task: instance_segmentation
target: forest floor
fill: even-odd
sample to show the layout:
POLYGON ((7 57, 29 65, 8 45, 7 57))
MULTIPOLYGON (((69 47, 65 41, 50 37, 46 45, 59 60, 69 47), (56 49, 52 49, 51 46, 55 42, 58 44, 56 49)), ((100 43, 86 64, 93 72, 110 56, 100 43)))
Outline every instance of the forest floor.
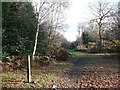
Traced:
POLYGON ((12 72, 10 72, 0 73, 0 77, 2 77, 2 87, 5 88, 51 88, 53 84, 57 86, 57 88, 120 88, 119 83, 120 78, 119 77, 119 70, 118 55, 114 55, 96 54, 90 54, 82 52, 74 51, 68 51, 72 53, 72 55, 68 61, 57 62, 53 65, 45 66, 37 66, 31 70, 32 72, 32 81, 35 81, 32 83, 27 83, 27 75, 26 70, 19 70, 12 72))

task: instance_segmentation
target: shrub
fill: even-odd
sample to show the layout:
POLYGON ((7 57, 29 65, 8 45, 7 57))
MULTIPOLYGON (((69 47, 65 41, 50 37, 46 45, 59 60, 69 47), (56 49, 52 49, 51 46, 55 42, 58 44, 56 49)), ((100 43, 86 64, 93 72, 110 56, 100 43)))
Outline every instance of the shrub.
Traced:
POLYGON ((120 40, 115 40, 111 41, 104 41, 104 48, 103 48, 105 53, 105 51, 108 52, 112 53, 110 52, 115 53, 113 52, 119 53, 120 51, 120 40))
POLYGON ((77 46, 76 49, 77 51, 88 52, 88 49, 83 45, 79 46, 77 46))
POLYGON ((35 56, 34 61, 33 59, 31 66, 32 64, 32 68, 36 67, 36 65, 45 66, 45 65, 49 65, 53 60, 53 58, 51 58, 48 56, 35 56))
MULTIPOLYGON (((119 40, 115 40, 111 41, 104 40, 104 42, 102 44, 102 52, 105 53, 119 53, 120 51, 120 44, 119 40)), ((93 53, 99 52, 100 49, 99 44, 95 43, 89 42, 88 46, 89 50, 89 52, 95 52, 93 53)))
POLYGON ((89 52, 92 53, 99 53, 100 52, 100 48, 98 47, 93 47, 89 49, 89 52))
POLYGON ((55 46, 50 47, 50 48, 47 53, 47 55, 51 58, 55 59, 59 61, 63 61, 68 60, 69 54, 64 48, 60 48, 60 47, 53 45, 55 46))
POLYGON ((56 59, 60 61, 64 61, 68 60, 69 54, 65 49, 61 48, 60 48, 58 52, 57 54, 56 52, 56 59))
POLYGON ((7 57, 3 59, 2 63, 1 63, 3 68, 3 72, 8 71, 14 71, 14 70, 23 68, 23 65, 25 65, 25 61, 27 61, 21 56, 10 56, 12 57, 7 57))

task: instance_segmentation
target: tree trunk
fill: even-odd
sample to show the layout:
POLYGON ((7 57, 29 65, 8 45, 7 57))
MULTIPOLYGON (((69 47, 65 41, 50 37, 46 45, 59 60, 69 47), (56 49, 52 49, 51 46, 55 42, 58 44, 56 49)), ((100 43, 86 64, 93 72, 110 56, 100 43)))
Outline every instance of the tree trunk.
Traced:
POLYGON ((40 9, 39 7, 39 12, 38 19, 37 30, 35 38, 34 50, 33 51, 32 58, 34 61, 34 58, 36 51, 38 38, 39 31, 40 23, 40 9))
POLYGON ((101 23, 99 23, 99 37, 100 41, 99 45, 100 49, 100 52, 102 52, 102 38, 101 27, 101 23))
POLYGON ((34 47, 33 54, 33 58, 32 58, 34 61, 34 58, 36 51, 38 38, 39 28, 39 23, 38 23, 37 28, 37 30, 36 34, 34 47))

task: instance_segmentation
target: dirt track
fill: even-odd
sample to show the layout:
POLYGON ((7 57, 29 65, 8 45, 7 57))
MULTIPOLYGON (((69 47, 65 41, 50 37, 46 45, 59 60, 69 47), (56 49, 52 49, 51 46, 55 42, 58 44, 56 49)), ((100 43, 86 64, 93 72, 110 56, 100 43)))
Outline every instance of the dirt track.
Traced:
POLYGON ((120 89, 119 83, 118 68, 119 65, 118 62, 119 61, 117 57, 113 56, 104 56, 94 55, 96 56, 89 55, 87 56, 83 55, 82 57, 82 55, 78 57, 76 56, 74 56, 74 59, 69 62, 68 67, 64 66, 64 64, 61 64, 61 66, 57 65, 57 64, 50 68, 51 67, 44 68, 43 70, 38 67, 37 68, 39 69, 32 69, 35 70, 31 72, 33 73, 32 76, 33 80, 38 80, 37 83, 32 83, 28 84, 23 81, 27 81, 26 80, 22 78, 25 78, 26 76, 26 72, 23 73, 21 70, 22 73, 18 72, 10 72, 3 75, 11 79, 5 80, 4 79, 4 83, 3 81, 4 87, 10 88, 8 87, 18 87, 19 85, 20 89, 22 85, 24 87, 44 88, 51 88, 53 84, 57 86, 57 88, 117 88, 119 87, 120 89), (21 75, 19 79, 17 75, 21 75), (60 75, 59 73, 57 70, 60 70, 60 75), (61 70, 64 69, 66 70, 61 70), (69 65, 70 63, 70 67, 69 65), (54 73, 55 71, 55 75, 54 73))
POLYGON ((119 83, 118 72, 118 58, 114 57, 109 57, 109 56, 107 57, 100 57, 93 59, 95 58, 91 58, 77 57, 76 59, 73 63, 73 67, 69 70, 67 71, 62 75, 60 81, 59 79, 59 84, 56 85, 60 88, 118 88, 119 83))

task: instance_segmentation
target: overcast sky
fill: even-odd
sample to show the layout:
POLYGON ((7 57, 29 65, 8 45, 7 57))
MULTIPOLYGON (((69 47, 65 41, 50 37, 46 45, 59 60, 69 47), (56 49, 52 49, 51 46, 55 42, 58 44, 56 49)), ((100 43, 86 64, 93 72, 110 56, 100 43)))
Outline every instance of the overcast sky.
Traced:
MULTIPOLYGON (((78 36, 77 27, 78 23, 83 22, 84 22, 90 19, 91 15, 90 17, 90 12, 89 5, 97 1, 98 0, 70 0, 72 1, 71 4, 71 5, 68 11, 67 10, 68 16, 68 17, 66 21, 66 22, 69 26, 69 27, 65 33, 64 32, 65 39, 66 37, 68 41, 75 41, 76 39, 77 34, 78 36)), ((114 2, 118 2, 120 0, 104 0, 112 3, 114 2)))
MULTIPOLYGON (((65 22, 67 25, 68 23, 68 28, 67 28, 65 33, 63 34, 65 38, 69 41, 75 41, 76 39, 77 34, 78 36, 77 27, 78 23, 83 22, 90 20, 90 17, 92 17, 91 14, 89 7, 89 5, 94 3, 99 0, 68 0, 70 3, 69 9, 67 10, 66 14, 68 17, 66 21, 65 22)), ((107 1, 113 3, 120 1, 120 0, 104 0, 102 1, 107 1)), ((38 2, 40 1, 38 0, 32 0, 38 2)))

